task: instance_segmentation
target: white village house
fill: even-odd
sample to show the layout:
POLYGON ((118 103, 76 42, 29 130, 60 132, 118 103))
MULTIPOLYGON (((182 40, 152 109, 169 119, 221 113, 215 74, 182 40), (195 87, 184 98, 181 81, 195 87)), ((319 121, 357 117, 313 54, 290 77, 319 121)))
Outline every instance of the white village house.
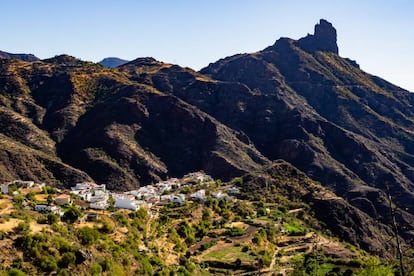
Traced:
POLYGON ((59 205, 63 205, 70 204, 71 202, 71 196, 68 194, 61 194, 57 196, 54 199, 55 204, 59 205))
POLYGON ((109 204, 105 201, 99 201, 97 202, 93 202, 89 204, 89 208, 99 210, 106 210, 109 206, 109 204))
POLYGON ((225 200, 231 202, 233 199, 233 197, 232 197, 227 194, 222 192, 223 191, 217 191, 219 192, 212 193, 212 197, 217 199, 220 200, 225 200))
POLYGON ((205 201, 206 199, 206 193, 205 189, 202 189, 190 195, 190 199, 192 200, 196 200, 205 201))
POLYGON ((135 211, 139 209, 137 202, 135 199, 135 196, 131 195, 123 194, 113 194, 114 199, 115 197, 115 202, 114 207, 118 208, 134 210, 135 211))
POLYGON ((170 200, 171 202, 182 205, 185 203, 185 194, 173 194, 172 196, 171 194, 170 200))
POLYGON ((35 206, 35 211, 40 212, 51 212, 58 215, 61 215, 61 208, 54 205, 38 204, 36 205, 35 206))

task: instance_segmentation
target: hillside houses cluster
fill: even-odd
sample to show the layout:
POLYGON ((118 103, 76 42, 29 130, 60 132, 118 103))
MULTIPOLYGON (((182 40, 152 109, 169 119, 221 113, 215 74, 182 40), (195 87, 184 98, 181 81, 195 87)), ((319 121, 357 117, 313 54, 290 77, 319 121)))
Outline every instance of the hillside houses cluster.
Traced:
MULTIPOLYGON (((59 215, 63 215, 61 207, 72 203, 73 198, 78 198, 77 204, 82 204, 77 207, 99 210, 107 210, 110 206, 110 200, 113 204, 113 207, 117 208, 128 209, 135 211, 142 207, 150 210, 153 206, 166 204, 170 202, 181 205, 185 203, 187 199, 195 201, 206 201, 207 197, 205 189, 201 189, 188 195, 178 192, 183 188, 190 187, 196 184, 202 184, 214 181, 210 176, 200 172, 186 174, 182 179, 173 178, 151 185, 140 187, 139 189, 120 193, 112 192, 106 189, 106 184, 99 185, 92 182, 87 182, 77 183, 69 190, 62 191, 58 190, 58 194, 53 196, 51 201, 48 196, 48 201, 34 206, 34 210, 41 212, 52 212, 59 215)), ((6 194, 10 193, 9 188, 13 185, 22 188, 29 188, 36 187, 42 189, 46 184, 36 184, 32 181, 25 181, 18 180, 1 185, 1 193, 6 194)), ((210 195, 215 198, 231 201, 233 197, 220 191, 210 195)), ((234 194, 233 190, 228 190, 228 192, 234 194)), ((231 189, 238 189, 233 187, 231 189)))
POLYGON ((109 207, 108 200, 110 196, 110 192, 106 190, 106 185, 104 184, 99 185, 95 183, 91 182, 84 182, 82 183, 78 183, 73 187, 71 187, 71 193, 78 196, 88 203, 90 209, 104 210, 109 207))
MULTIPOLYGON (((1 187, 1 193, 4 194, 8 194, 9 192, 9 188, 12 186, 14 186, 18 188, 31 188, 35 186, 35 182, 33 181, 29 181, 15 180, 10 182, 2 184, 1 187)), ((43 183, 41 184, 37 184, 37 186, 41 186, 41 188, 45 186, 45 184, 43 183)))

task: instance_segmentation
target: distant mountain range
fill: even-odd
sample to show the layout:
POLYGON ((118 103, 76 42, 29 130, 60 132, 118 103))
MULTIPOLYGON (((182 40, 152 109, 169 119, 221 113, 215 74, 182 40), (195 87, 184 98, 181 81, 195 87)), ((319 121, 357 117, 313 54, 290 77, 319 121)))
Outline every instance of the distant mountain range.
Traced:
POLYGON ((130 61, 125 60, 115 57, 107 57, 109 58, 105 58, 99 62, 98 63, 106 67, 113 68, 115 68, 128 62, 130 61))
POLYGON ((41 60, 40 59, 32 54, 14 54, 6 52, 0 51, 0 59, 18 59, 29 62, 37 61, 41 60))
MULTIPOLYGON (((408 240, 414 237, 414 95, 399 87, 361 70, 355 61, 339 56, 336 41, 336 31, 330 22, 322 19, 315 27, 315 33, 298 40, 282 38, 264 50, 249 54, 240 54, 219 60, 198 72, 149 58, 139 58, 130 62, 114 58, 103 59, 99 64, 117 68, 111 70, 90 62, 86 62, 64 55, 41 61, 34 57, 30 61, 26 54, 18 57, 4 54, 5 58, 0 60, 0 181, 8 181, 19 178, 69 185, 81 180, 94 180, 119 190, 136 188, 169 176, 180 176, 190 171, 203 170, 214 177, 226 180, 257 171, 279 159, 286 160, 366 214, 379 223, 389 224, 391 220, 389 204, 386 198, 391 197, 397 209, 397 219, 403 226, 400 235, 408 240)), ((358 243, 361 238, 354 235, 348 231, 347 239, 358 243)), ((346 227, 346 222, 339 219, 340 227, 346 227)), ((364 248, 370 250, 368 241, 364 248)))
MULTIPOLYGON (((20 60, 29 62, 40 61, 40 59, 34 55, 32 54, 23 54, 25 53, 19 54, 15 54, 2 51, 0 51, 0 59, 18 59, 20 60)), ((106 67, 111 68, 115 68, 119 66, 129 62, 128 60, 124 60, 116 57, 109 57, 105 58, 97 63, 106 67)))

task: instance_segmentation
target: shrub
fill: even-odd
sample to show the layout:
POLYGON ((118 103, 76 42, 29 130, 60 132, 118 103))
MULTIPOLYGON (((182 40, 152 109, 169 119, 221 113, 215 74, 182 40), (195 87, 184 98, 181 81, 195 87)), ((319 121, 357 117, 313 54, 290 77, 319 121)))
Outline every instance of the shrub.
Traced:
POLYGON ((102 260, 99 263, 102 268, 102 269, 104 272, 108 271, 112 271, 114 264, 113 260, 112 259, 108 259, 106 258, 102 260))
POLYGON ((26 198, 31 201, 35 200, 35 193, 34 192, 30 192, 26 194, 26 198))
POLYGON ((46 217, 42 215, 37 218, 37 223, 40 224, 47 224, 48 220, 47 222, 47 217, 46 217))
POLYGON ((47 216, 47 222, 50 226, 51 225, 58 222, 59 221, 59 217, 55 214, 53 213, 49 213, 47 216))
POLYGON ((114 220, 115 220, 119 223, 124 226, 128 226, 129 224, 129 222, 126 216, 122 213, 114 213, 112 216, 114 220))
POLYGON ((237 227, 231 227, 226 230, 225 235, 232 237, 245 235, 246 233, 246 232, 243 228, 237 227))
POLYGON ((201 251, 203 251, 217 244, 217 241, 216 240, 212 240, 208 242, 201 245, 199 249, 201 251))
POLYGON ((195 236, 200 239, 207 235, 211 227, 211 223, 208 221, 203 220, 200 224, 195 225, 195 236))
POLYGON ((247 245, 244 245, 241 250, 241 252, 248 252, 250 249, 251 248, 247 245))
POLYGON ((113 233, 115 228, 115 226, 113 222, 106 218, 101 220, 102 226, 98 229, 103 233, 113 233))
POLYGON ((137 275, 153 275, 154 273, 153 268, 148 258, 143 255, 137 255, 137 261, 139 262, 140 266, 136 272, 137 272, 137 275))
POLYGON ((102 268, 100 264, 95 262, 96 263, 92 263, 92 265, 90 267, 90 274, 94 276, 97 276, 101 274, 102 272, 102 268))
POLYGON ((189 223, 185 221, 181 223, 180 223, 177 233, 183 238, 185 238, 187 244, 192 244, 196 241, 193 228, 188 224, 189 223))
POLYGON ((70 264, 75 264, 76 260, 76 257, 74 253, 72 252, 67 252, 63 253, 60 261, 59 262, 59 267, 67 268, 70 264))
POLYGON ((24 222, 20 222, 14 229, 14 231, 16 234, 20 234, 28 232, 30 228, 28 223, 24 222))
POLYGON ((261 265, 268 266, 271 264, 272 258, 271 254, 266 250, 263 250, 259 252, 259 262, 261 265))
POLYGON ((17 268, 10 268, 8 271, 8 275, 11 276, 26 276, 27 274, 19 269, 17 268))
POLYGON ((39 267, 43 270, 47 272, 54 272, 58 270, 58 266, 55 257, 51 255, 40 255, 39 262, 39 267))
POLYGON ((91 228, 87 226, 86 226, 79 229, 77 234, 81 244, 86 245, 91 245, 96 243, 100 236, 100 235, 99 231, 93 228, 91 228))

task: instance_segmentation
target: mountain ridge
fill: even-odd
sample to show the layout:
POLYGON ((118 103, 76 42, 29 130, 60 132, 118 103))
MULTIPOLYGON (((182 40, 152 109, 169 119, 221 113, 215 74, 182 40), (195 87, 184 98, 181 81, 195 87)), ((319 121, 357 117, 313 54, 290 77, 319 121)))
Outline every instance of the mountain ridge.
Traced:
POLYGON ((0 50, 0 59, 18 59, 20 60, 30 62, 37 61, 41 60, 39 58, 32 54, 22 54, 24 53, 18 54, 5 52, 0 50))

